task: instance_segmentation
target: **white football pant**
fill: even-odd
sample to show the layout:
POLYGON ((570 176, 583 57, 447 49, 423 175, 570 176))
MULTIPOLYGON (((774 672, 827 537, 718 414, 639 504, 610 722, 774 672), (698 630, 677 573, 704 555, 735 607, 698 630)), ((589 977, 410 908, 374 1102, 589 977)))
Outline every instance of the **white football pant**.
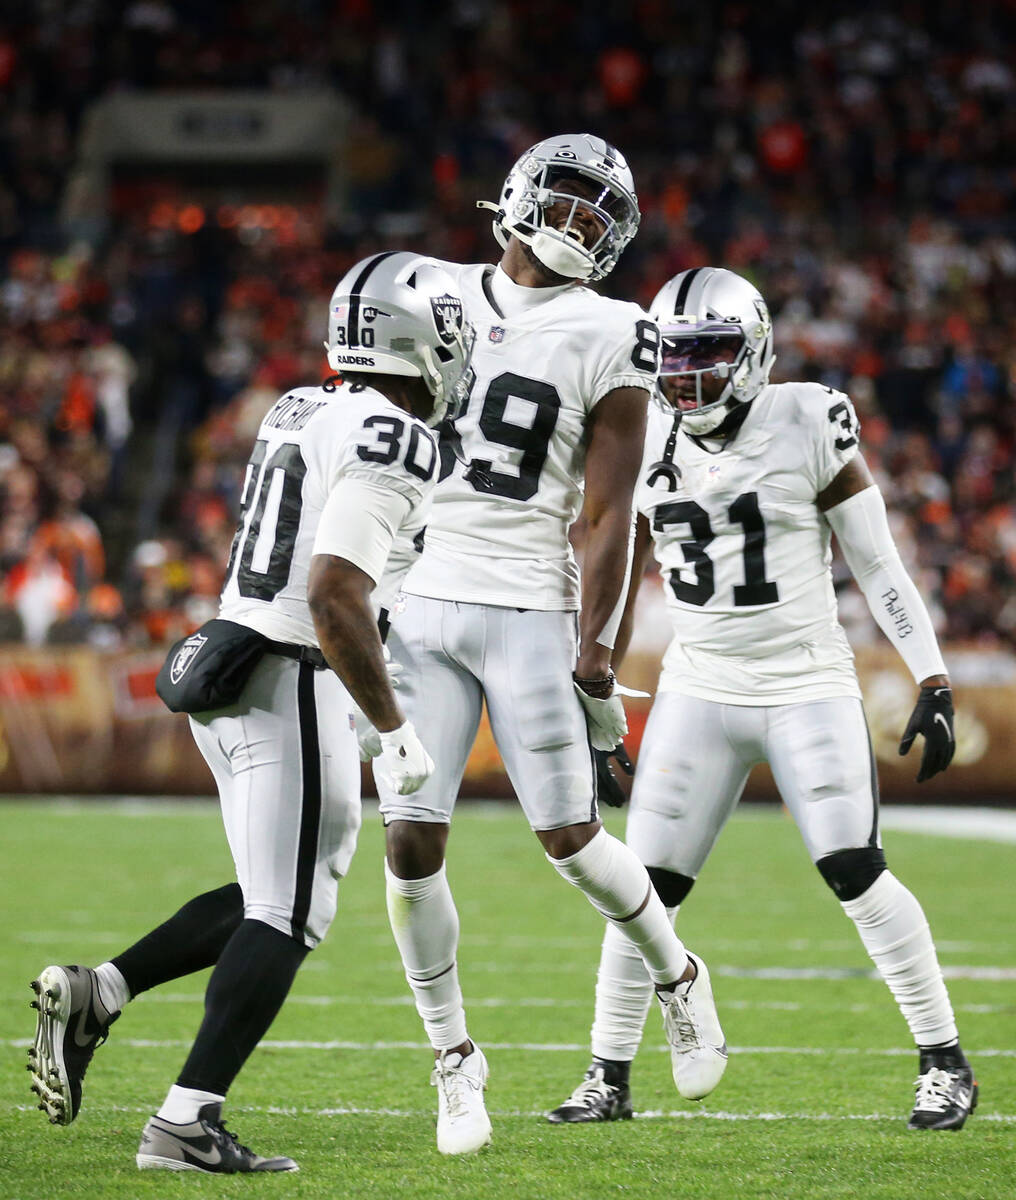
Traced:
POLYGON ((574 694, 572 675, 576 658, 576 614, 488 606, 407 595, 404 610, 394 615, 387 643, 394 661, 404 667, 397 684, 397 698, 435 763, 435 771, 420 790, 408 796, 398 796, 377 779, 381 812, 387 824, 396 819, 449 824, 467 760, 477 734, 485 698, 493 735, 506 770, 532 829, 549 830, 596 820, 595 772, 583 709, 574 694))
MULTIPOLYGON (((695 879, 741 795, 752 766, 768 761, 781 797, 796 822, 813 862, 837 851, 879 845, 877 778, 861 702, 851 697, 769 707, 724 704, 674 693, 657 694, 640 750, 627 826, 627 841, 648 867, 659 867, 695 879)), ((866 893, 841 905, 854 922, 868 952, 894 995, 919 1045, 941 1044, 957 1038, 953 1016, 925 916, 914 896, 887 870, 866 893)), ((592 1054, 601 1058, 629 1062, 637 1052, 652 993, 643 964, 624 938, 608 925, 601 954, 592 1037, 592 1054)))
POLYGON ((861 701, 849 697, 770 707, 724 704, 665 691, 655 698, 641 745, 628 818, 626 840, 648 867, 660 867, 695 879, 723 827, 739 801, 751 768, 768 761, 779 793, 798 826, 813 862, 838 850, 878 844, 876 776, 861 701))
POLYGON ((313 947, 324 937, 334 916, 337 902, 337 880, 346 873, 355 849, 361 818, 359 760, 348 693, 334 672, 267 653, 255 669, 236 704, 189 718, 196 742, 216 780, 227 837, 243 895, 245 917, 262 922, 313 947))

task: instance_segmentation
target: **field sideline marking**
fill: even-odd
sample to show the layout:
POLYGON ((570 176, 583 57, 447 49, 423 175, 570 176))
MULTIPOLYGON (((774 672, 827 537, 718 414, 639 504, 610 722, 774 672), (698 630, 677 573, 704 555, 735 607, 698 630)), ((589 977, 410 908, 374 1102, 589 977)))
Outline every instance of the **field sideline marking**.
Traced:
POLYGON ((895 831, 947 837, 955 839, 972 839, 1016 844, 1016 812, 985 807, 888 805, 880 807, 879 822, 881 828, 895 831))
MULTIPOLYGON (((788 1113, 780 1112, 738 1113, 720 1110, 719 1111, 694 1110, 654 1110, 636 1111, 636 1120, 708 1120, 742 1122, 812 1121, 817 1122, 862 1121, 900 1122, 900 1114, 866 1113, 833 1114, 827 1113, 788 1113)), ((413 1110, 348 1106, 318 1108, 304 1107, 236 1105, 229 1110, 233 1113, 248 1113, 295 1117, 300 1116, 324 1117, 367 1116, 432 1119, 432 1109, 413 1110)), ((103 1112, 151 1114, 151 1106, 100 1105, 89 1105, 89 1112, 103 1112)), ((495 1118, 542 1118, 546 1110, 491 1110, 488 1115, 495 1118)), ((981 1113, 974 1118, 977 1123, 986 1122, 1016 1125, 1016 1114, 1000 1113, 981 1113)), ((38 1106, 26 1104, 13 1105, 11 1111, 34 1112, 38 1106)))
MULTIPOLYGON (((942 806, 899 804, 883 804, 880 808, 880 825, 884 829, 952 838, 1016 843, 1016 812, 982 806, 942 806)), ((63 795, 43 798, 29 795, 12 795, 2 798, 8 803, 43 802, 49 811, 61 814, 99 813, 104 809, 115 808, 120 816, 140 817, 189 815, 218 816, 218 803, 212 798, 110 796, 102 798, 86 798, 63 795)), ((520 816, 517 807, 505 801, 479 800, 468 802, 471 814, 487 818, 508 815, 520 816)), ((735 815, 734 820, 782 820, 782 810, 774 803, 742 807, 735 815)), ((365 820, 379 819, 376 799, 365 798, 363 808, 365 820)))
MULTIPOLYGON (((370 1052, 407 1050, 418 1051, 431 1049, 428 1043, 413 1041, 378 1041, 364 1042, 340 1040, 296 1040, 266 1039, 259 1043, 258 1048, 276 1050, 337 1050, 370 1052)), ((728 1050, 733 1055, 857 1056, 895 1057, 916 1055, 914 1047, 904 1048, 874 1049, 851 1047, 734 1046, 728 1050)), ((589 1048, 585 1043, 511 1043, 486 1041, 482 1044, 485 1051, 519 1051, 543 1053, 582 1052, 589 1048)), ((182 1039, 125 1039, 116 1040, 117 1045, 132 1049, 177 1049, 190 1047, 193 1042, 182 1039)), ((971 1055, 980 1058, 1016 1058, 1016 1048, 968 1048, 971 1055)), ((10 1048, 26 1048, 34 1044, 31 1038, 4 1039, 3 1044, 10 1048)), ((644 1049, 669 1054, 669 1046, 652 1046, 644 1049)))

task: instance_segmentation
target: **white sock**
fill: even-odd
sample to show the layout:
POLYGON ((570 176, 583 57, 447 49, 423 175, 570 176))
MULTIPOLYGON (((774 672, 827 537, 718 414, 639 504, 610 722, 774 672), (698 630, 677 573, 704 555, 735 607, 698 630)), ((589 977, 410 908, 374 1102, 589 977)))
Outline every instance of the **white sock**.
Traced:
POLYGON ((563 877, 582 890, 592 905, 630 940, 638 950, 654 983, 658 985, 672 983, 683 974, 688 965, 688 957, 669 920, 665 909, 650 881, 646 868, 631 849, 601 828, 579 852, 564 859, 547 858, 563 877), (634 915, 644 903, 642 911, 634 915))
MULTIPOLYGON (((608 923, 603 941, 596 985, 596 1003, 591 1035, 591 1050, 595 1057, 613 1061, 631 1062, 637 1053, 653 995, 653 987, 641 955, 631 941, 614 926, 608 923)), ((676 907, 665 909, 672 923, 677 911, 676 907)))
POLYGON ((385 866, 387 909, 392 930, 416 1004, 430 1042, 435 1049, 450 1049, 467 1040, 466 1022, 456 963, 459 922, 443 863, 436 874, 417 880, 401 879, 392 873, 386 861, 385 866))
POLYGON ((127 984, 118 968, 111 962, 107 961, 94 969, 97 979, 99 996, 103 1004, 110 1013, 115 1013, 121 1011, 131 999, 131 994, 127 984))
POLYGON ((925 1046, 948 1044, 958 1039, 958 1031, 926 918, 917 899, 887 869, 859 898, 841 903, 843 909, 854 922, 867 951, 893 995, 918 1045, 925 1046))
POLYGON ((225 1096, 195 1089, 185 1088, 174 1084, 170 1089, 162 1106, 157 1114, 160 1118, 174 1124, 184 1125, 196 1121, 200 1109, 205 1105, 211 1103, 223 1103, 225 1096))

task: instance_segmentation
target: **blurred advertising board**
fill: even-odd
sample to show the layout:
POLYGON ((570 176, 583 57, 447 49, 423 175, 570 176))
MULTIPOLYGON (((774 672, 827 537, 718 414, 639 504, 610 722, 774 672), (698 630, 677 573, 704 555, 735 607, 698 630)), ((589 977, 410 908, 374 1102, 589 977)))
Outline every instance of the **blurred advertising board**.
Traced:
MULTIPOLYGON (((214 791, 211 777, 192 740, 186 718, 166 711, 153 689, 163 652, 108 653, 86 648, 34 649, 9 645, 0 650, 0 793, 206 795, 214 791)), ((957 698, 957 753, 949 772, 919 787, 915 781, 919 759, 919 746, 904 760, 897 755, 898 742, 917 692, 892 650, 863 648, 857 655, 871 737, 878 762, 883 800, 936 802, 1016 802, 1016 657, 1004 651, 954 646, 946 649, 957 698)), ((461 794, 465 797, 510 797, 512 793, 485 718, 467 768, 461 794)), ((622 671, 626 685, 654 690, 659 661, 655 655, 632 655, 622 671)), ((630 700, 628 749, 635 759, 651 701, 630 700)), ((759 767, 749 782, 747 796, 756 799, 776 797, 768 771, 759 767)), ((364 771, 365 794, 374 792, 369 770, 364 771)))

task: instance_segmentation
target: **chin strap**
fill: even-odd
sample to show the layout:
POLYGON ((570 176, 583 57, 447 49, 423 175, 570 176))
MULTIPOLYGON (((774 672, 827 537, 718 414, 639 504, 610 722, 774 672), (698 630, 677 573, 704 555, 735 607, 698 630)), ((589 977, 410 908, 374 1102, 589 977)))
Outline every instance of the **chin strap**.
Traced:
POLYGON ((506 215, 503 209, 492 202, 476 201, 476 208, 495 212, 495 233, 500 225, 503 231, 510 234, 530 246, 537 259, 549 270, 567 279, 588 279, 594 274, 595 264, 580 248, 583 244, 579 238, 572 239, 572 245, 558 237, 554 237, 541 230, 529 233, 504 225, 506 215))

